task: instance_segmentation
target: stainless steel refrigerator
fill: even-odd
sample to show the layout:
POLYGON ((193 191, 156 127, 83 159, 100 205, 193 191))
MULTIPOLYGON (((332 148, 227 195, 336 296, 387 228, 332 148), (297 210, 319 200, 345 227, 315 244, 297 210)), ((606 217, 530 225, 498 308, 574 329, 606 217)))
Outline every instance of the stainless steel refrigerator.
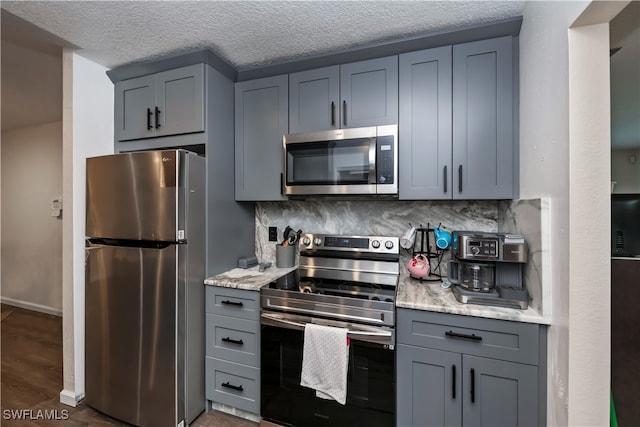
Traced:
POLYGON ((140 426, 174 426, 191 423, 204 409, 204 323, 205 227, 205 159, 184 150, 167 150, 119 154, 90 158, 86 161, 86 218, 85 353, 86 403, 101 412, 128 423, 140 426))

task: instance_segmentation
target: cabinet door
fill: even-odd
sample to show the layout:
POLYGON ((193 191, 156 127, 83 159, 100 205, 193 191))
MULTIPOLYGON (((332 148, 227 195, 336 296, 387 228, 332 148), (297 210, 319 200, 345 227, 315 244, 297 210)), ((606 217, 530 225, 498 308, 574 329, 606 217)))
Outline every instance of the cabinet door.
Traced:
POLYGON ((341 65, 340 70, 340 89, 342 101, 341 106, 341 128, 348 128, 394 124, 398 124, 398 56, 387 57, 341 65))
POLYGON ((512 36, 462 44, 453 46, 453 174, 454 190, 453 197, 459 199, 508 199, 513 197, 514 138, 513 133, 513 98, 512 53, 513 47, 512 36))
POLYGON ((237 201, 268 201, 287 200, 282 193, 283 155, 283 135, 288 132, 288 75, 277 76, 237 83, 235 87, 235 193, 237 201))
POLYGON ((339 65, 289 74, 289 129, 291 133, 319 131, 340 128, 339 115, 339 86, 340 82, 339 75, 339 65))
POLYGON ((396 346, 397 368, 397 426, 461 426, 462 404, 461 374, 462 370, 461 355, 457 353, 428 349, 400 344, 396 346))
POLYGON ((115 136, 117 141, 122 141, 138 139, 150 137, 155 135, 155 128, 153 120, 153 114, 155 105, 155 77, 152 75, 118 82, 115 86, 115 136))
POLYGON ((451 156, 452 150, 451 131, 451 46, 437 48, 399 55, 399 199, 452 199, 451 156))
POLYGON ((204 90, 204 64, 197 64, 156 74, 156 103, 154 107, 154 124, 156 128, 156 136, 162 136, 201 132, 205 131, 204 90))
POLYGON ((538 426, 538 368, 534 366, 473 356, 463 355, 464 376, 463 380, 463 418, 465 426, 507 427, 524 426, 538 426))

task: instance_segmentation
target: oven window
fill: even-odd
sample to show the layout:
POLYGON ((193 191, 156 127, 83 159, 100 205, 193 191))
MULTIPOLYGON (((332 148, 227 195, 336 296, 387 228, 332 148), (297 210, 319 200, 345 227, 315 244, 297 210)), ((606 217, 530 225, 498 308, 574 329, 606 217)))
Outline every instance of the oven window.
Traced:
POLYGON ((395 404, 394 351, 378 345, 352 340, 350 347, 346 405, 341 405, 334 401, 316 398, 314 390, 300 386, 304 332, 270 326, 261 326, 261 416, 268 421, 290 426, 395 426, 395 404))
POLYGON ((369 149, 371 142, 371 137, 337 141, 329 141, 289 144, 286 149, 287 173, 287 181, 288 185, 363 184, 369 184, 369 149))

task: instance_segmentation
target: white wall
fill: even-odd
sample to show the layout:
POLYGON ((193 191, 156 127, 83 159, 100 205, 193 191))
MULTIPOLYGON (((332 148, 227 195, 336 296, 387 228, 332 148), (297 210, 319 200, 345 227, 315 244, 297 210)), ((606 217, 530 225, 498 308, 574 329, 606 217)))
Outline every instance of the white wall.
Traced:
POLYGON ((611 171, 612 181, 615 182, 614 193, 640 193, 640 149, 627 149, 625 150, 613 150, 611 153, 611 171))
POLYGON ((113 85, 106 75, 107 69, 66 49, 63 54, 63 185, 67 210, 71 214, 66 216, 63 225, 63 370, 64 388, 60 394, 61 402, 73 406, 84 396, 84 321, 85 203, 85 161, 87 157, 113 153, 114 149, 114 136, 113 85))
POLYGON ((62 122, 55 122, 9 130, 2 132, 2 268, 2 302, 56 315, 62 315, 62 219, 51 215, 51 200, 62 195, 62 122))
POLYGON ((553 318, 549 336, 548 407, 547 425, 609 425, 610 334, 610 300, 609 255, 607 245, 593 247, 593 241, 609 241, 610 157, 608 23, 624 6, 626 2, 527 2, 520 40, 521 103, 520 107, 521 181, 521 197, 550 195, 551 202, 553 318))
POLYGON ((569 327, 569 197, 569 122, 568 29, 571 24, 587 6, 588 2, 527 2, 523 14, 523 21, 520 38, 520 198, 549 197, 551 218, 551 253, 552 325, 549 330, 547 420, 547 425, 568 425, 569 327))
POLYGON ((610 247, 606 244, 594 245, 593 242, 610 242, 611 211, 610 206, 610 145, 611 135, 610 112, 609 35, 609 20, 602 24, 581 26, 569 30, 570 154, 570 294, 569 317, 570 326, 569 341, 569 424, 574 425, 607 425, 609 421, 610 369, 610 314, 611 310, 610 285, 611 276, 610 247))

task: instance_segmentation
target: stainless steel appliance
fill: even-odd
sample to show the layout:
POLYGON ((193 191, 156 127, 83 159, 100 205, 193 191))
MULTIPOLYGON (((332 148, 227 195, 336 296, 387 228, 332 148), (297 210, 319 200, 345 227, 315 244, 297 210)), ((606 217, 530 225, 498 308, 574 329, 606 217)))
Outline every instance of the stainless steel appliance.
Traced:
POLYGON ((204 409, 204 310, 205 234, 204 225, 205 203, 205 159, 183 150, 168 150, 117 154, 87 159, 85 327, 85 357, 86 403, 98 410, 120 420, 139 426, 181 426, 194 420, 204 409))
POLYGON ((528 246, 521 235, 467 231, 454 231, 453 236, 453 259, 449 262, 448 277, 452 285, 452 290, 458 302, 509 307, 524 309, 528 308, 528 296, 523 278, 524 266, 527 261, 528 246))
POLYGON ((284 158, 283 193, 290 196, 339 195, 398 195, 398 164, 397 125, 333 130, 320 132, 283 135, 284 158))
POLYGON ((399 242, 397 237, 362 236, 338 236, 306 234, 299 241, 300 256, 299 269, 291 273, 286 280, 276 281, 261 289, 261 415, 266 425, 309 426, 364 425, 371 426, 393 426, 395 422, 395 296, 399 275, 399 242), (316 397, 314 390, 300 386, 305 323, 310 323, 347 328, 350 341, 346 405, 316 397))

